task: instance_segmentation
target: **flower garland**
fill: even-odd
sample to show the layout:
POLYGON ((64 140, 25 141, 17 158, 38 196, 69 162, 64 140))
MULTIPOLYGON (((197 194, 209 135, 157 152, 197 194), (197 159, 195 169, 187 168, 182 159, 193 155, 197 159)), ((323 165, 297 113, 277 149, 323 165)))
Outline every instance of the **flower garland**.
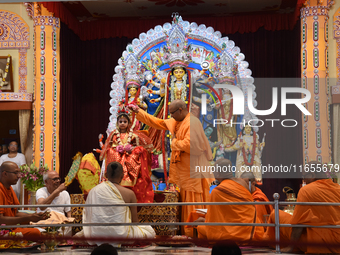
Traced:
POLYGON ((120 133, 117 128, 114 132, 114 135, 116 135, 117 143, 116 150, 120 153, 124 153, 124 151, 130 152, 133 148, 131 145, 132 137, 133 135, 132 128, 129 130, 128 137, 125 147, 121 140, 121 133, 120 133))
POLYGON ((3 75, 1 82, 0 83, 0 88, 4 86, 4 84, 5 84, 9 69, 10 63, 10 57, 12 56, 8 55, 7 60, 5 71, 6 72, 1 74, 3 75))
MULTIPOLYGON (((187 91, 186 90, 186 86, 187 74, 184 74, 182 78, 183 79, 181 83, 181 100, 186 101, 186 95, 187 91)), ((175 76, 171 76, 171 84, 170 82, 171 90, 171 102, 175 100, 175 89, 178 90, 178 88, 176 84, 176 78, 175 76)))

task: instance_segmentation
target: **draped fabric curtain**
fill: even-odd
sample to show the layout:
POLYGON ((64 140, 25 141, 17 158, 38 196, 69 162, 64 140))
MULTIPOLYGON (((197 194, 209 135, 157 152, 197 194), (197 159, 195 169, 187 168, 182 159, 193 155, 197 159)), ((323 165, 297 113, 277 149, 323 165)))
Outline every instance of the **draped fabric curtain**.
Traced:
MULTIPOLYGON (((125 37, 133 38, 138 37, 140 33, 145 32, 157 25, 162 25, 168 22, 170 17, 162 18, 143 19, 139 18, 120 18, 105 20, 97 20, 89 22, 80 22, 65 6, 62 2, 43 2, 44 7, 50 12, 54 13, 54 16, 59 18, 64 23, 83 40, 90 40, 106 38, 125 37)), ((207 27, 212 26, 215 30, 230 34, 237 33, 253 33, 263 26, 268 31, 289 30, 294 28, 300 14, 300 8, 306 0, 296 0, 296 4, 294 12, 284 13, 273 12, 269 13, 262 12, 258 13, 236 14, 228 16, 222 16, 200 15, 195 17, 191 16, 184 17, 186 21, 195 22, 199 25, 204 23, 207 27)))
POLYGON ((31 112, 31 110, 19 110, 19 124, 20 142, 20 146, 23 154, 25 154, 26 148, 26 144, 28 135, 30 118, 31 112))
MULTIPOLYGON (((85 154, 93 151, 93 148, 98 148, 98 137, 100 133, 105 134, 109 120, 109 105, 112 77, 115 73, 114 69, 126 46, 133 39, 121 38, 100 39, 89 41, 81 41, 77 35, 63 23, 61 23, 60 42, 61 81, 60 98, 60 173, 62 177, 66 175, 72 163, 72 157, 79 151, 85 154)), ((245 55, 245 60, 249 62, 249 67, 252 71, 252 76, 261 78, 272 77, 300 77, 300 30, 299 21, 293 30, 268 31, 261 27, 256 33, 235 34, 227 35, 241 50, 245 55)), ((263 152, 262 160, 263 164, 302 164, 302 156, 301 117, 298 109, 292 108, 289 113, 300 123, 298 127, 289 129, 273 128, 266 126, 260 129, 259 135, 266 133, 266 146, 263 152)), ((264 184, 261 188, 271 200, 273 192, 282 191, 283 186, 289 186, 298 191, 301 180, 297 179, 265 179, 264 184)), ((258 109, 269 109, 271 105, 272 88, 275 84, 256 86, 258 109)), ((80 189, 75 181, 68 190, 72 193, 79 193, 80 189)), ((270 118, 282 119, 279 109, 270 118)), ((146 27, 141 32, 147 32, 151 27, 146 27)), ((297 81, 292 86, 301 86, 297 81)), ((281 193, 281 198, 286 197, 281 193)))
POLYGON ((26 142, 24 145, 24 149, 25 147, 24 153, 26 160, 27 164, 31 164, 33 160, 33 138, 34 132, 33 127, 34 129, 33 122, 33 115, 32 110, 30 116, 29 121, 29 125, 27 135, 26 142))
MULTIPOLYGON (((333 115, 332 124, 333 130, 332 129, 333 136, 332 134, 333 152, 333 163, 336 164, 340 164, 340 130, 339 125, 334 125, 333 123, 340 123, 340 104, 334 104, 333 107, 333 115)), ((338 179, 338 183, 340 183, 340 174, 338 173, 337 172, 338 179)))

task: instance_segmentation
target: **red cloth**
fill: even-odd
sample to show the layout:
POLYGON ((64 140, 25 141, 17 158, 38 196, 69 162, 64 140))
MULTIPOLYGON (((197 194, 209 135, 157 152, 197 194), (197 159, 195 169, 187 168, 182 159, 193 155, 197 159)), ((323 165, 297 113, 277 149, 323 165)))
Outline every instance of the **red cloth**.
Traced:
MULTIPOLYGON (((152 184, 150 177, 149 165, 151 165, 151 158, 149 152, 153 146, 152 146, 150 138, 140 131, 134 131, 133 134, 130 145, 135 147, 131 153, 124 152, 122 153, 116 151, 117 137, 114 130, 107 139, 101 153, 101 160, 104 156, 106 159, 106 169, 108 164, 115 161, 121 163, 123 167, 124 176, 121 185, 128 188, 131 188, 134 192, 137 198, 138 203, 153 203, 154 195, 152 184)), ((124 136, 129 134, 121 134, 122 141, 124 136)))
MULTIPOLYGON (((121 19, 102 20, 87 22, 79 22, 64 5, 62 2, 42 2, 43 6, 50 12, 54 13, 54 16, 57 17, 79 36, 81 40, 91 40, 116 37, 138 38, 140 33, 156 26, 169 22, 169 18, 147 19, 121 19)), ((199 24, 205 24, 207 27, 212 26, 217 31, 221 31, 221 33, 227 34, 256 32, 260 27, 264 27, 267 30, 272 31, 293 29, 299 17, 299 12, 304 0, 298 0, 296 6, 295 13, 284 13, 280 14, 276 13, 272 14, 257 13, 253 14, 228 16, 214 17, 210 16, 206 17, 188 17, 184 19, 199 24)))

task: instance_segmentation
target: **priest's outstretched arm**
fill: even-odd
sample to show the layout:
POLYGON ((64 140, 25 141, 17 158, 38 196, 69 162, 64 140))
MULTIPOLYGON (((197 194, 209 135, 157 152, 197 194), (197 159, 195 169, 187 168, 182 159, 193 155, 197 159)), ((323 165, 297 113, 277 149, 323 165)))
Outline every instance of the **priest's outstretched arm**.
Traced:
POLYGON ((147 125, 156 129, 163 130, 168 130, 168 129, 163 119, 158 118, 151 115, 139 108, 135 108, 136 110, 129 108, 132 109, 136 114, 137 112, 136 118, 143 123, 144 123, 147 125))

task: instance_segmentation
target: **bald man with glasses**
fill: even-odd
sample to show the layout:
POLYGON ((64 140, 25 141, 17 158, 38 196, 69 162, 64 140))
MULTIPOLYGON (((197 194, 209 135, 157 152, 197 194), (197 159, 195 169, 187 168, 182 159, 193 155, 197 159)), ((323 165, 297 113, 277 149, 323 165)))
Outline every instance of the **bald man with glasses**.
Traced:
MULTIPOLYGON (((209 198, 209 186, 211 182, 215 180, 214 175, 208 171, 197 171, 197 166, 210 166, 209 160, 212 160, 212 153, 209 142, 205 134, 200 120, 188 111, 185 101, 179 100, 175 100, 170 103, 169 107, 170 119, 163 119, 157 118, 145 112, 137 106, 129 105, 130 109, 136 113, 136 118, 147 125, 156 129, 163 130, 169 130, 172 136, 171 145, 171 153, 169 175, 169 183, 175 183, 180 189, 181 202, 207 202, 209 198)), ((182 222, 188 219, 190 212, 198 208, 205 208, 205 206, 182 206, 182 222)))
MULTIPOLYGON (((12 162, 6 161, 0 167, 0 205, 19 205, 19 202, 11 186, 17 183, 19 179, 20 174, 20 170, 16 164, 12 162)), ((29 214, 21 212, 18 212, 18 208, 0 208, 0 224, 12 225, 23 224, 28 224, 31 222, 37 222, 41 220, 46 220, 49 216, 44 213, 37 213, 29 214)), ((14 232, 21 232, 26 239, 34 238, 38 238, 40 235, 40 231, 35 228, 16 228, 11 230, 14 232)))
MULTIPOLYGON (((51 204, 55 205, 60 204, 70 204, 70 194, 66 191, 66 187, 64 183, 60 183, 61 179, 59 175, 56 171, 48 171, 43 177, 44 182, 46 187, 41 188, 36 192, 36 196, 37 204, 51 204)), ((67 217, 71 217, 71 207, 50 207, 49 210, 54 211, 63 215, 67 217)), ((47 210, 47 207, 39 207, 38 212, 47 210)))

